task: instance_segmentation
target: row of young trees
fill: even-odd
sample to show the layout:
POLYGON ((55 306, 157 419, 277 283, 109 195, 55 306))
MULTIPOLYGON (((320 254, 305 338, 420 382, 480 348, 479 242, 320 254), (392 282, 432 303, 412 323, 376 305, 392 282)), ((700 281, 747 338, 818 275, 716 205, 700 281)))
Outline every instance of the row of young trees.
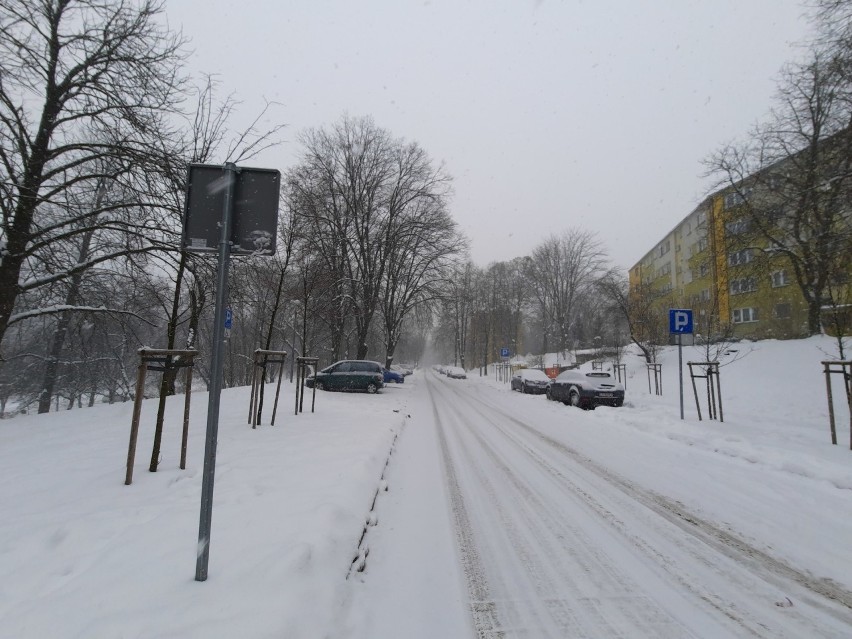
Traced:
MULTIPOLYGON (((49 409, 132 398, 138 347, 199 348, 198 375, 208 383, 214 258, 179 251, 187 163, 245 162, 277 142, 281 126, 228 130, 236 105, 232 98, 218 99, 215 83, 205 78, 198 86, 182 74, 186 42, 166 27, 160 0, 0 0, 0 413, 12 399, 17 408, 49 409)), ((403 328, 421 322, 465 244, 447 211, 451 179, 417 144, 397 139, 367 119, 346 118, 333 127, 306 132, 300 139, 304 151, 299 164, 283 173, 278 254, 271 258, 237 259, 232 263, 230 301, 235 317, 226 364, 226 385, 247 384, 251 376, 251 353, 256 347, 319 355, 324 361, 345 356, 368 356, 390 362, 396 353, 412 348, 403 328)), ((176 392, 177 369, 164 373, 160 392, 176 392)))

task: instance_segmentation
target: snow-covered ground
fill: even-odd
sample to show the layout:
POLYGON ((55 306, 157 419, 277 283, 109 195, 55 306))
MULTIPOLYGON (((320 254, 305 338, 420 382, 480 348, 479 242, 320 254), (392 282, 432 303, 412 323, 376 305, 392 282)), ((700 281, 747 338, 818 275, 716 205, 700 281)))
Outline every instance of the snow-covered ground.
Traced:
MULTIPOLYGON (((443 470, 434 437, 434 414, 423 370, 377 395, 319 393, 316 413, 292 414, 292 387, 284 388, 275 427, 265 423, 255 431, 247 424, 248 388, 223 391, 208 581, 194 582, 207 395, 194 392, 187 469, 178 469, 182 396, 169 400, 160 471, 148 473, 156 400, 145 401, 133 485, 123 485, 132 404, 20 417, 0 423, 0 638, 10 637, 457 637, 471 632, 443 470)), ((821 362, 834 347, 828 338, 736 345, 743 357, 720 370, 725 422, 698 420, 687 378, 686 420, 679 420, 676 348, 663 353, 663 397, 649 395, 646 368, 637 355, 628 355, 627 406, 586 412, 510 391, 508 385, 472 372, 466 380, 447 380, 500 410, 534 425, 624 480, 664 496, 705 520, 843 596, 852 590, 852 457, 849 447, 849 417, 839 381, 835 384, 839 446, 831 446, 821 362)), ((684 360, 700 358, 697 352, 684 348, 684 360)))

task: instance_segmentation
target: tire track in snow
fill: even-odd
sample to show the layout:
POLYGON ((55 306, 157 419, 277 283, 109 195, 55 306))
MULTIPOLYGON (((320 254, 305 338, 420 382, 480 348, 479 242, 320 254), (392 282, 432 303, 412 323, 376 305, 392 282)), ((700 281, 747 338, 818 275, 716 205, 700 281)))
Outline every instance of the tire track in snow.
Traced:
POLYGON ((433 411, 449 494, 462 566, 464 572, 471 601, 470 607, 476 632, 481 639, 501 636, 495 633, 500 624, 498 616, 491 600, 488 584, 484 575, 484 570, 472 532, 470 521, 456 474, 446 435, 432 393, 431 385, 428 376, 426 386, 432 401, 433 411))
MULTIPOLYGON (((534 633, 529 636, 544 637, 582 636, 584 628, 591 627, 599 630, 606 636, 619 636, 594 605, 578 609, 570 607, 565 600, 556 598, 558 581, 551 568, 545 565, 531 551, 533 544, 523 530, 536 515, 528 506, 512 507, 506 505, 506 495, 494 485, 490 477, 476 460, 475 448, 466 441, 467 433, 461 433, 468 428, 455 412, 445 410, 440 423, 451 423, 453 444, 452 448, 457 454, 456 465, 465 467, 467 480, 462 482, 467 495, 474 498, 485 494, 485 507, 479 506, 479 517, 472 516, 470 523, 479 530, 487 529, 490 523, 500 524, 492 527, 496 531, 481 541, 484 556, 490 558, 493 565, 499 557, 500 570, 484 570, 498 600, 489 602, 499 610, 502 623, 497 629, 501 634, 534 633), (484 517, 482 511, 487 509, 490 513, 484 517), (498 515, 495 523, 493 513, 498 515)), ((584 597, 574 590, 572 600, 579 601, 584 597)), ((485 602, 473 602, 479 605, 485 602)))
MULTIPOLYGON (((562 443, 548 437, 527 423, 462 390, 439 380, 435 385, 443 397, 454 396, 451 401, 443 402, 462 417, 457 422, 464 424, 463 408, 470 399, 478 403, 470 423, 482 422, 485 415, 497 417, 487 421, 499 433, 549 474, 554 482, 617 532, 686 590, 738 626, 737 637, 746 632, 754 636, 796 636, 796 630, 785 631, 782 625, 769 628, 779 622, 776 610, 761 615, 696 583, 667 552, 647 543, 613 512, 567 474, 569 470, 585 485, 590 480, 572 469, 578 468, 622 494, 621 501, 615 505, 632 513, 640 503, 648 521, 650 513, 661 517, 672 526, 661 529, 660 522, 649 522, 655 534, 673 526, 681 532, 666 531, 666 540, 690 556, 705 572, 714 571, 722 578, 732 578, 733 573, 716 565, 718 559, 703 546, 708 546, 728 559, 746 566, 750 575, 743 576, 736 570, 738 592, 747 593, 754 584, 754 578, 783 588, 789 585, 788 580, 802 585, 815 593, 849 606, 849 593, 823 580, 818 580, 771 557, 728 532, 696 517, 674 501, 631 484, 562 443), (545 445, 549 455, 557 454, 563 460, 559 463, 547 460, 540 450, 523 439, 517 429, 508 428, 506 421, 516 425, 526 438, 545 445), (692 542, 684 541, 682 532, 687 532, 692 542)), ((808 634, 803 636, 839 636, 831 630, 817 628, 804 615, 806 608, 784 610, 785 617, 795 617, 808 634)), ((807 602, 845 624, 851 624, 848 612, 818 598, 802 593, 807 602)), ((505 476, 514 476, 512 469, 500 461, 500 456, 483 435, 475 434, 480 448, 489 451, 491 461, 501 467, 505 476)), ((554 511, 539 534, 563 528, 579 535, 579 530, 554 511)), ((530 504, 539 498, 516 480, 512 487, 520 497, 517 503, 530 504)), ((659 620, 655 612, 642 618, 641 614, 635 621, 639 627, 659 620)), ((590 569, 594 571, 607 566, 597 557, 598 564, 590 569)), ((571 552, 570 547, 562 547, 554 554, 571 552)), ((586 550, 594 545, 584 544, 586 550)))
MULTIPOLYGON (((640 595, 642 588, 616 567, 611 559, 597 550, 593 539, 572 523, 569 515, 557 504, 546 502, 522 479, 476 427, 461 418, 458 423, 472 439, 474 445, 468 445, 459 434, 458 443, 465 452, 462 459, 476 460, 474 449, 482 452, 499 475, 500 487, 495 486, 491 476, 475 463, 471 466, 492 507, 498 514, 503 532, 511 542, 510 552, 516 554, 537 597, 519 602, 532 609, 539 608, 538 622, 544 626, 550 621, 553 627, 540 629, 534 636, 572 637, 579 636, 603 636, 610 637, 633 636, 639 628, 649 637, 679 639, 693 636, 686 627, 676 621, 647 596, 640 595)), ((457 403, 452 410, 459 412, 457 403)), ((500 601, 504 607, 510 602, 500 601)))
MULTIPOLYGON (((510 541, 510 548, 492 549, 484 555, 493 559, 498 555, 500 563, 509 563, 508 557, 516 557, 522 565, 519 572, 527 574, 529 583, 507 589, 515 593, 514 600, 503 595, 497 605, 513 621, 524 612, 521 607, 528 607, 527 618, 532 618, 538 625, 534 634, 526 635, 531 629, 529 622, 518 627, 511 625, 506 630, 518 632, 509 636, 594 637, 627 637, 682 638, 695 636, 646 596, 640 585, 630 580, 605 552, 598 551, 594 540, 572 523, 570 514, 555 503, 543 500, 499 454, 473 424, 480 418, 475 414, 468 421, 463 414, 464 402, 444 402, 445 411, 455 416, 455 425, 466 433, 472 444, 468 445, 457 434, 458 446, 466 453, 458 456, 476 475, 489 507, 498 514, 496 525, 510 541), (495 486, 490 475, 480 468, 484 460, 474 450, 482 452, 500 484, 495 486)), ((502 569, 490 575, 499 580, 506 569, 502 569)))
MULTIPOLYGON (((494 407, 481 399, 468 396, 483 407, 509 420, 537 439, 568 457, 573 461, 618 489, 633 500, 638 501, 679 528, 707 543, 733 560, 747 564, 764 573, 768 571, 781 578, 795 582, 816 594, 838 603, 852 611, 852 592, 831 580, 816 577, 796 568, 758 548, 731 532, 721 528, 691 512, 678 502, 653 491, 639 487, 621 477, 565 444, 546 435, 529 424, 494 407)), ((852 616, 845 614, 835 616, 846 622, 852 622, 852 616)), ((808 600, 814 605, 822 605, 818 599, 808 600)), ((834 612, 833 608, 821 606, 827 612, 834 612)))

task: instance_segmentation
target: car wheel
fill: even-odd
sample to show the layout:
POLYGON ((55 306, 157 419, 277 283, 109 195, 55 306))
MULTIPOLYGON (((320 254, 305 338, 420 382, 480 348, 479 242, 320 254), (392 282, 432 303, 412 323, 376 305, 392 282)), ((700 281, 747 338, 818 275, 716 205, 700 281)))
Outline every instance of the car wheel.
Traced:
POLYGON ((366 392, 370 394, 375 394, 378 390, 378 386, 374 383, 370 382, 366 387, 366 392))
POLYGON ((325 384, 322 382, 315 382, 315 385, 316 389, 322 391, 326 389, 325 384))
POLYGON ((576 388, 572 388, 569 393, 569 399, 568 403, 572 406, 576 407, 580 407, 581 401, 580 394, 576 388))

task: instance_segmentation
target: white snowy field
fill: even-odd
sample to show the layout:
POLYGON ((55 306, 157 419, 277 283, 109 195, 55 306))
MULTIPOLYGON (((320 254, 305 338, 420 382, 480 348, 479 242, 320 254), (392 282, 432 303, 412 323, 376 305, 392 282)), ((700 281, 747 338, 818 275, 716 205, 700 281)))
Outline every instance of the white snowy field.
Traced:
MULTIPOLYGON (((275 426, 268 426, 270 408, 257 431, 247 425, 248 388, 225 390, 222 397, 208 581, 194 582, 207 395, 194 392, 187 470, 178 470, 182 395, 169 400, 160 471, 148 473, 156 400, 145 401, 133 485, 124 486, 131 403, 0 421, 0 638, 71 637, 472 637, 463 577, 458 563, 441 462, 434 442, 432 409, 421 370, 400 386, 393 385, 377 395, 320 393, 316 413, 292 414, 292 387, 284 387, 275 426), (351 565, 360 552, 363 572, 353 572, 351 565)), ((840 384, 835 384, 839 446, 830 445, 822 361, 833 346, 827 338, 736 345, 746 356, 720 370, 725 423, 698 419, 687 379, 686 420, 679 420, 676 348, 663 355, 663 397, 650 395, 643 360, 629 355, 626 407, 583 412, 534 396, 521 396, 490 376, 447 381, 508 414, 517 415, 626 481, 659 493, 806 577, 813 588, 837 594, 841 607, 852 605, 852 453, 849 449, 849 418, 840 384)), ((766 604, 784 614, 785 592, 766 604)), ((695 350, 684 348, 684 361, 700 357, 695 350)))

